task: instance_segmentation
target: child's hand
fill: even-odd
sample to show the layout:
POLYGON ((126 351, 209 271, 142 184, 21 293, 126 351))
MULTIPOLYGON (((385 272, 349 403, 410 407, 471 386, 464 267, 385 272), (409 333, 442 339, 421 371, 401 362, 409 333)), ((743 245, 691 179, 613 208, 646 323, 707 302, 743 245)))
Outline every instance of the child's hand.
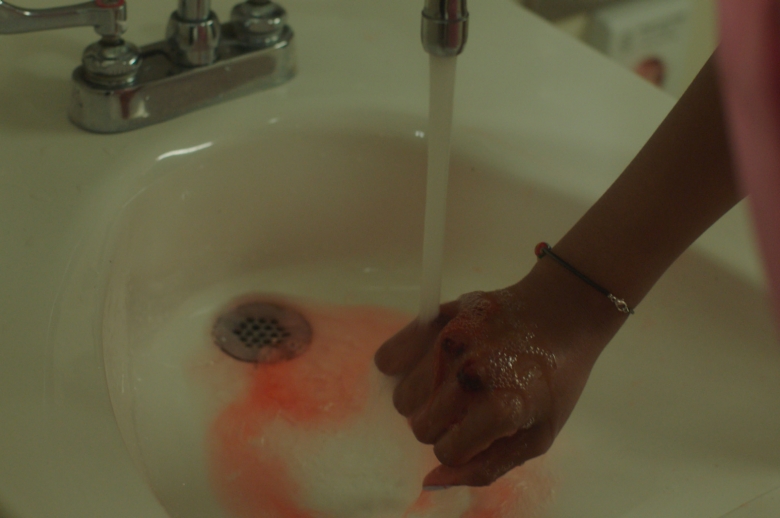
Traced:
POLYGON ((400 377, 394 393, 394 403, 399 412, 409 418, 414 433, 421 442, 434 445, 434 452, 442 464, 424 478, 425 487, 444 487, 456 485, 482 486, 490 484, 511 469, 547 451, 576 404, 598 355, 625 319, 603 296, 554 264, 542 261, 525 279, 510 288, 489 293, 475 292, 442 306, 439 318, 429 325, 413 322, 385 343, 376 354, 376 364, 383 373, 400 377))

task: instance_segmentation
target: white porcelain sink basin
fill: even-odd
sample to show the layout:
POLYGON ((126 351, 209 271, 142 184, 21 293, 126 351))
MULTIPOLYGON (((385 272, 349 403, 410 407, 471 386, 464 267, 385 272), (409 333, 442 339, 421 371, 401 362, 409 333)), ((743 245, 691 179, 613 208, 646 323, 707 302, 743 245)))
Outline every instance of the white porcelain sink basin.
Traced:
MULTIPOLYGON (((298 38, 300 75, 290 84, 129 134, 105 137, 79 132, 65 121, 68 73, 90 36, 76 31, 4 38, 0 132, 0 310, 4 342, 0 352, 0 516, 16 518, 231 516, 231 508, 215 479, 209 430, 252 379, 246 365, 230 360, 208 339, 213 318, 234 299, 252 293, 278 293, 338 306, 372 305, 409 313, 416 309, 422 232, 427 61, 417 39, 419 7, 413 3, 292 0, 285 3, 298 38)), ((780 485, 780 414, 772 411, 780 400, 780 358, 743 209, 738 207, 698 242, 668 273, 603 355, 576 410, 550 454, 528 466, 525 515, 557 517, 720 517, 780 485)), ((515 282, 532 266, 534 243, 557 240, 620 172, 669 109, 673 101, 505 0, 473 2, 471 40, 460 62, 444 286, 446 299, 474 289, 493 289, 515 282)), ((157 38, 173 5, 134 0, 129 37, 139 43, 157 38)), ((358 444, 387 431, 367 420, 358 444)), ((362 492, 363 498, 412 493, 407 479, 397 492, 362 492)), ((389 396, 377 389, 375 412, 389 411, 389 396)), ((410 461, 426 449, 401 441, 410 461)), ((320 503, 336 515, 346 497, 320 503)), ((215 2, 221 15, 231 3, 215 2)))

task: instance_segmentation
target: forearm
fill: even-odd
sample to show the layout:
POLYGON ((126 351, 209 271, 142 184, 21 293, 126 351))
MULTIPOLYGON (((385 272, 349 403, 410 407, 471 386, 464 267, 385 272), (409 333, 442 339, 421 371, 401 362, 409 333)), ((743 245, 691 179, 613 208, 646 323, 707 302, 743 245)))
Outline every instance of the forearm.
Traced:
POLYGON ((734 181, 714 60, 711 58, 682 98, 644 147, 619 178, 554 248, 556 252, 614 294, 626 300, 631 308, 639 303, 670 265, 710 226, 738 202, 741 197, 734 181))
MULTIPOLYGON (((413 323, 384 344, 375 357, 380 371, 403 378, 394 391, 394 402, 421 441, 432 444, 442 465, 427 475, 423 486, 488 485, 509 469, 545 452, 568 418, 601 351, 627 318, 602 294, 549 258, 542 258, 525 278, 507 289, 484 293, 475 293, 443 306, 440 316, 432 323, 413 323)), ((676 258, 702 233, 740 199, 733 180, 715 70, 711 59, 678 104, 618 180, 555 246, 554 251, 586 275, 634 307, 676 258)))

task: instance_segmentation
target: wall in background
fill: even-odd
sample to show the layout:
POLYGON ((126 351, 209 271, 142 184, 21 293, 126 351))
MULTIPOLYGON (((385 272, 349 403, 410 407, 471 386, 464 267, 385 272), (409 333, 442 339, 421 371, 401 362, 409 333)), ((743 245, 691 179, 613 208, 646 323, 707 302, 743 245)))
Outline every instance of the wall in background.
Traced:
MULTIPOLYGON (((679 97, 690 83, 717 46, 717 24, 715 4, 715 0, 689 0, 692 8, 691 31, 690 40, 688 45, 683 73, 683 79, 675 89, 668 93, 679 97)), ((577 38, 582 39, 590 22, 590 16, 585 14, 577 15, 555 22, 555 26, 577 38)))
POLYGON ((715 4, 715 0, 691 0, 694 10, 691 40, 689 46, 686 70, 687 84, 689 84, 716 48, 718 40, 717 22, 715 4))

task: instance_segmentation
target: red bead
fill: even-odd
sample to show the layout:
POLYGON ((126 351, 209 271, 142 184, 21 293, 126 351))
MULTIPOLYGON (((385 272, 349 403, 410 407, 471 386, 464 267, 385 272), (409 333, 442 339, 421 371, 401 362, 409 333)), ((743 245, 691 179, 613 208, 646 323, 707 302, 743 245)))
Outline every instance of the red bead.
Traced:
POLYGON ((125 4, 124 0, 119 1, 115 4, 108 4, 103 0, 95 0, 95 4, 97 7, 104 8, 117 8, 121 7, 125 4))
POLYGON ((542 257, 545 253, 550 247, 546 242, 541 242, 535 246, 535 255, 538 257, 542 257))

